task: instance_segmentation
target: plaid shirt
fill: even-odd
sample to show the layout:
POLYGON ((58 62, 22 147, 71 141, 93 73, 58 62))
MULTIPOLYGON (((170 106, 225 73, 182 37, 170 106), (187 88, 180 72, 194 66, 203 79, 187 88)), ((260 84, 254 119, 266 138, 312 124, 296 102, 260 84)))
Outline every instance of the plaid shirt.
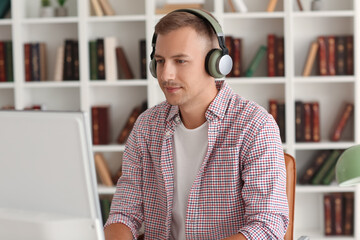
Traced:
MULTIPOLYGON (((240 232, 248 239, 283 239, 288 223, 288 207, 286 193, 286 174, 282 147, 276 122, 266 110, 234 93, 224 81, 216 81, 217 86, 220 90, 206 112, 206 118, 209 124, 208 133, 208 149, 204 160, 190 191, 185 226, 187 239, 222 239, 240 232)), ((138 119, 127 142, 123 158, 123 174, 118 182, 116 192, 113 198, 110 215, 105 227, 111 224, 120 222, 128 226, 136 239, 139 228, 144 221, 146 239, 169 239, 171 226, 174 180, 172 141, 175 126, 180 122, 178 106, 171 106, 166 101, 143 113, 138 119)))

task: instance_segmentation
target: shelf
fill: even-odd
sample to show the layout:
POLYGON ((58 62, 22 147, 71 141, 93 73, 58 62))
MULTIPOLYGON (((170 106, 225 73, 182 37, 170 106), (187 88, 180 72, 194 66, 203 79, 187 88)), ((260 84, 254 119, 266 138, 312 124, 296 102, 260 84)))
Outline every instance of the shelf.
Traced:
POLYGON ((299 83, 336 83, 355 82, 356 80, 357 79, 353 76, 349 76, 343 75, 341 76, 318 76, 300 77, 296 77, 294 78, 294 82, 299 83))
POLYGON ((12 19, 1 19, 0 22, 0 26, 5 25, 12 25, 13 22, 12 19))
POLYGON ((353 192, 357 189, 354 187, 341 187, 336 185, 324 186, 320 186, 302 185, 296 185, 296 193, 320 193, 339 192, 353 192))
POLYGON ((28 24, 28 25, 33 24, 49 24, 68 23, 77 23, 79 22, 79 18, 77 17, 50 17, 48 18, 29 18, 25 20, 22 20, 21 23, 25 25, 28 24))
POLYGON ((78 81, 63 81, 59 82, 51 81, 41 81, 39 82, 25 82, 24 85, 27 88, 65 88, 80 87, 80 82, 78 81))
POLYGON ((116 187, 109 187, 102 185, 98 185, 98 194, 103 195, 111 195, 115 193, 116 189, 116 187))
POLYGON ((88 18, 88 22, 118 22, 137 21, 146 21, 146 16, 144 15, 119 15, 115 16, 105 16, 101 17, 97 16, 91 16, 88 18))
POLYGON ((148 81, 146 80, 118 80, 114 81, 98 80, 91 80, 89 84, 92 87, 100 86, 103 87, 107 87, 126 86, 146 86, 148 85, 148 81))
POLYGON ((355 15, 355 11, 354 11, 348 10, 350 11, 309 11, 297 12, 293 13, 293 16, 296 18, 311 18, 330 17, 354 17, 355 15))
POLYGON ((328 142, 324 141, 322 142, 318 142, 300 143, 295 143, 294 146, 296 150, 316 150, 335 149, 345 149, 355 145, 355 142, 328 142))
POLYGON ((125 145, 113 144, 109 145, 93 145, 93 152, 121 152, 125 151, 125 145))
POLYGON ((10 89, 15 87, 15 84, 12 82, 4 82, 6 83, 2 82, 0 84, 0 89, 10 89))

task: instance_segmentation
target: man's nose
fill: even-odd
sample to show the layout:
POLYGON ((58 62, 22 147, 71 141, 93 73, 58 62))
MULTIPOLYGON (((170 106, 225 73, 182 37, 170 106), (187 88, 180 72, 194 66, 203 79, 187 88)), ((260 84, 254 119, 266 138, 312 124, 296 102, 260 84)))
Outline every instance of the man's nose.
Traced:
POLYGON ((161 76, 162 81, 163 80, 167 80, 174 79, 176 70, 175 69, 174 65, 171 62, 167 61, 163 64, 163 66, 159 68, 158 68, 160 72, 157 73, 161 76))

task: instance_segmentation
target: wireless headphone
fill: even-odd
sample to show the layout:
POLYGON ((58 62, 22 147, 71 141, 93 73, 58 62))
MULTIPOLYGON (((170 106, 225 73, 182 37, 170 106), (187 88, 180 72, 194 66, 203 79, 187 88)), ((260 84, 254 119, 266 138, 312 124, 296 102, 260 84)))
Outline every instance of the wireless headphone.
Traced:
MULTIPOLYGON (((211 27, 214 31, 217 36, 220 48, 219 50, 215 48, 209 51, 206 57, 205 62, 205 69, 209 75, 215 78, 221 78, 227 75, 231 71, 233 64, 232 58, 229 56, 229 52, 225 44, 224 35, 222 29, 220 25, 215 18, 210 15, 202 10, 194 9, 179 9, 172 12, 185 12, 190 13, 206 21, 211 27)), ((152 51, 150 56, 151 60, 149 67, 151 73, 154 78, 157 78, 156 65, 156 60, 154 59, 156 44, 157 35, 158 34, 154 33, 152 39, 152 51)))

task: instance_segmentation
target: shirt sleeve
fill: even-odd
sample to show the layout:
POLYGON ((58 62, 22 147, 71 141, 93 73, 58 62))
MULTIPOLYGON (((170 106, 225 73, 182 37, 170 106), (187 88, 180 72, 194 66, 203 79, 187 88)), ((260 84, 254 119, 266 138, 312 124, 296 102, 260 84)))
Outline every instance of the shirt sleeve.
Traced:
POLYGON ((139 126, 137 121, 127 141, 123 157, 122 170, 122 175, 119 179, 116 187, 116 191, 113 197, 109 217, 104 227, 106 227, 114 223, 122 223, 129 227, 135 239, 138 237, 138 231, 143 221, 142 182, 142 160, 137 142, 138 126, 139 126))
POLYGON ((242 179, 244 183, 242 191, 242 195, 245 205, 245 217, 246 225, 239 230, 247 239, 284 239, 289 219, 289 212, 286 191, 286 172, 285 167, 284 154, 281 143, 278 126, 274 120, 268 115, 262 126, 256 127, 261 121, 256 121, 254 129, 259 129, 254 131, 250 146, 247 154, 244 159, 242 167, 242 179))

